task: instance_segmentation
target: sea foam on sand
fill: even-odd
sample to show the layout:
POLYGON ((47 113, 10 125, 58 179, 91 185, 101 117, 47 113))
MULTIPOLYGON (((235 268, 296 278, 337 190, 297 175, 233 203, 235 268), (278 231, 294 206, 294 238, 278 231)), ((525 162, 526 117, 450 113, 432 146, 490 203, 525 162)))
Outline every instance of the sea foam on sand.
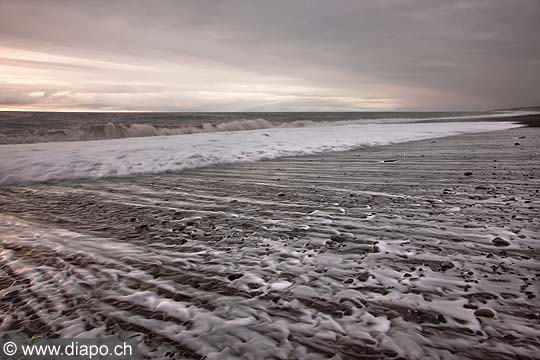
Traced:
POLYGON ((219 164, 256 161, 286 156, 301 155, 329 151, 340 151, 368 145, 381 145, 464 133, 500 130, 521 126, 511 122, 450 122, 446 123, 380 124, 356 124, 337 126, 326 126, 303 128, 278 128, 259 130, 167 136, 88 141, 5 145, 0 145, 0 184, 17 184, 60 179, 96 178, 146 173, 159 173, 219 164))

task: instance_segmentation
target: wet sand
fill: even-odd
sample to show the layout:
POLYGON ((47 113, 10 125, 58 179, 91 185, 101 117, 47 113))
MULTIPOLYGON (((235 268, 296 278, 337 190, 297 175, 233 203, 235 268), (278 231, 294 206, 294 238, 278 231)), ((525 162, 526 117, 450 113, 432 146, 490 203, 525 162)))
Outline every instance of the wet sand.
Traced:
POLYGON ((540 128, 520 128, 505 131, 463 135, 348 151, 192 170, 180 173, 0 188, 0 294, 1 332, 10 336, 42 337, 103 336, 113 334, 138 338, 141 352, 151 357, 169 352, 178 358, 315 359, 429 359, 535 359, 540 353, 540 182, 540 128))

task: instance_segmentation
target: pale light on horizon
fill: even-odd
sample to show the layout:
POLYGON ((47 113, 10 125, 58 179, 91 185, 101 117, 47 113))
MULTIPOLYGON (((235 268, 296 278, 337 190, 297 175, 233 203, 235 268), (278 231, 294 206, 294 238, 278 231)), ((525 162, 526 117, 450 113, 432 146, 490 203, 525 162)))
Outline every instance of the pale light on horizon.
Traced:
POLYGON ((459 1, 433 5, 414 0, 406 6, 395 6, 379 1, 371 3, 345 2, 341 4, 298 2, 293 6, 287 2, 276 2, 262 8, 249 2, 200 4, 196 2, 161 2, 157 5, 142 2, 135 6, 121 6, 122 1, 111 3, 110 7, 84 2, 13 2, 0 0, 0 109, 58 111, 355 111, 430 110, 486 110, 494 108, 537 105, 540 76, 538 69, 540 35, 533 31, 540 8, 539 2, 525 1, 520 9, 501 1, 471 3, 459 1), (30 12, 41 15, 27 19, 30 12))

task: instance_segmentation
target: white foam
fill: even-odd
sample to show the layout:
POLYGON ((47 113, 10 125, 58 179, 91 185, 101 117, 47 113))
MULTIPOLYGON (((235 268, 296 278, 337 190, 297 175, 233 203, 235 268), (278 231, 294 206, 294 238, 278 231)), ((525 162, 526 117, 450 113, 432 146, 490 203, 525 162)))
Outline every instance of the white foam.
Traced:
POLYGON ((368 145, 379 145, 421 139, 440 137, 454 134, 508 129, 519 125, 509 122, 452 122, 448 123, 380 124, 354 124, 338 126, 326 126, 299 128, 280 128, 214 133, 205 133, 186 135, 162 136, 105 140, 51 143, 0 145, 0 184, 15 184, 44 181, 56 179, 96 178, 146 173, 160 173, 219 164, 256 161, 280 157, 315 153, 319 152, 348 150, 356 147, 368 145))
POLYGON ((300 120, 284 122, 273 122, 263 118, 251 119, 237 119, 220 123, 184 124, 180 122, 176 125, 163 126, 144 123, 113 123, 85 125, 63 129, 52 129, 43 133, 31 133, 25 132, 18 135, 4 135, 0 130, 0 141, 5 144, 75 141, 98 140, 104 140, 136 137, 165 136, 188 134, 231 131, 236 131, 275 128, 290 128, 324 126, 338 126, 355 124, 402 123, 454 120, 466 121, 471 120, 489 119, 536 114, 539 112, 525 111, 502 111, 488 114, 451 116, 445 117, 417 118, 419 117, 375 118, 327 121, 300 120))

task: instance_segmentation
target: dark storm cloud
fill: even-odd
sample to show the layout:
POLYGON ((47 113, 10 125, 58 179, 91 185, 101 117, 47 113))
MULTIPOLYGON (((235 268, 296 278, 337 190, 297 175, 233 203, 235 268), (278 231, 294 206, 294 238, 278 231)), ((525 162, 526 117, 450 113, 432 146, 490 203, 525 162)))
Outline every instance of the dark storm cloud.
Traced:
MULTIPOLYGON (((137 109, 142 105, 149 109, 204 110, 242 110, 246 109, 283 110, 339 110, 393 108, 418 109, 448 109, 520 106, 540 103, 540 2, 536 0, 406 1, 195 1, 191 2, 103 1, 0 1, 0 46, 5 49, 0 66, 6 69, 28 67, 33 71, 12 70, 11 77, 2 80, 14 86, 22 82, 25 90, 32 81, 34 93, 44 87, 58 89, 63 107, 102 104, 107 108, 137 109), (114 86, 153 88, 147 96, 136 91, 119 96, 99 89, 114 86)), ((40 100, 35 94, 30 99, 40 100)))

